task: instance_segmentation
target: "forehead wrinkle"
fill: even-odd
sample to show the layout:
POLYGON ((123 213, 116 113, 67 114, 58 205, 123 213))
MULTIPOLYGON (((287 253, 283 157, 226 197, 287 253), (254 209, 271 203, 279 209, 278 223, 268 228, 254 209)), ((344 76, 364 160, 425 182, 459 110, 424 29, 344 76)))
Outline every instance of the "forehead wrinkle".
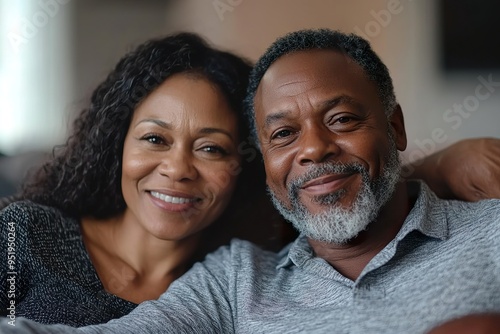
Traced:
POLYGON ((289 75, 282 79, 286 79, 283 83, 278 81, 275 88, 269 87, 271 89, 278 91, 283 91, 284 95, 290 97, 294 97, 302 94, 317 87, 309 87, 312 80, 308 74, 297 79, 297 73, 293 73, 289 75), (285 78, 291 76, 295 76, 292 78, 285 78))
MULTIPOLYGON (((291 98, 291 100, 286 100, 281 102, 276 111, 271 111, 271 113, 265 117, 264 124, 265 127, 270 127, 274 123, 278 121, 283 119, 292 117, 293 113, 298 110, 309 109, 314 109, 314 105, 310 95, 309 95, 307 89, 305 92, 303 89, 299 89, 293 94, 285 94, 285 99, 291 98)), ((288 85, 299 83, 296 81, 279 86, 284 87, 288 85)), ((301 83, 308 82, 308 80, 302 80, 301 83)))
POLYGON ((306 82, 310 80, 306 79, 298 80, 291 80, 291 79, 285 82, 281 83, 280 83, 276 89, 286 88, 288 86, 296 84, 301 84, 306 82))

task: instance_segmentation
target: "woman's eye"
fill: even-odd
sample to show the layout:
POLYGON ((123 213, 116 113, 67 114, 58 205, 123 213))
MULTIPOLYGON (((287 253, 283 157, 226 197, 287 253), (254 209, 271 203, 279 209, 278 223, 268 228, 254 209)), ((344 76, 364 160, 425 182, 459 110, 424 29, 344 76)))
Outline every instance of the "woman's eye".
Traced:
POLYGON ((218 146, 206 146, 202 148, 202 151, 213 154, 218 154, 225 155, 228 153, 222 147, 218 146))
POLYGON ((156 145, 163 144, 164 142, 163 138, 161 136, 153 134, 147 134, 149 135, 145 135, 142 139, 148 141, 149 143, 156 144, 156 145))

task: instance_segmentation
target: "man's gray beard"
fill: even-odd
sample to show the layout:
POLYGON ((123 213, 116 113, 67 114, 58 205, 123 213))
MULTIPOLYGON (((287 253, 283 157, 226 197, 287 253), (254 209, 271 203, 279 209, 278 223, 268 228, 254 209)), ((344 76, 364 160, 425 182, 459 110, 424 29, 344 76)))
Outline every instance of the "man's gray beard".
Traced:
POLYGON ((272 191, 268 189, 275 207, 301 233, 312 239, 319 241, 338 244, 344 244, 356 237, 359 233, 367 228, 370 223, 376 219, 381 209, 393 195, 397 183, 400 177, 401 166, 397 149, 392 136, 390 136, 391 144, 388 158, 380 176, 371 182, 367 168, 358 163, 345 164, 329 162, 311 167, 306 174, 301 177, 291 181, 288 187, 288 198, 290 199, 291 209, 286 208, 284 203, 279 200, 272 191), (340 173, 360 173, 362 177, 362 186, 352 206, 348 208, 344 208, 336 202, 346 194, 346 190, 342 189, 330 194, 314 197, 313 202, 325 206, 325 210, 319 213, 310 213, 300 201, 298 193, 302 185, 306 182, 326 174, 338 174, 340 173))

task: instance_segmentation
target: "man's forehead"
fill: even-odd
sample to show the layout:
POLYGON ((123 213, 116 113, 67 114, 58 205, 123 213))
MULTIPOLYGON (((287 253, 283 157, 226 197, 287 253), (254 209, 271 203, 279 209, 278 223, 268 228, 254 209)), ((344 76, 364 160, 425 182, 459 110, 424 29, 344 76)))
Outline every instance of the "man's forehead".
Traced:
POLYGON ((348 56, 336 50, 316 49, 296 51, 282 56, 275 61, 268 69, 263 76, 260 82, 257 90, 257 94, 265 93, 267 89, 279 89, 290 84, 295 84, 304 81, 325 78, 329 77, 325 74, 325 70, 332 70, 337 66, 342 66, 352 62, 348 56))
POLYGON ((283 56, 277 59, 269 68, 265 73, 257 89, 254 102, 255 106, 266 101, 266 105, 270 102, 274 103, 277 95, 283 96, 294 96, 308 90, 314 89, 318 87, 328 87, 332 88, 338 84, 337 74, 344 73, 363 73, 362 68, 345 54, 335 50, 327 49, 313 49, 311 50, 297 51, 283 56))

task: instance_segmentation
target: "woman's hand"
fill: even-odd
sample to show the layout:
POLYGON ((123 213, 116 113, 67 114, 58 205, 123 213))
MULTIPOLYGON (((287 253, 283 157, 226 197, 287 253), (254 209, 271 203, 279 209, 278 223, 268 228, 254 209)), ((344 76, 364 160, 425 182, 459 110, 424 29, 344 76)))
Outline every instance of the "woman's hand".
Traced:
POLYGON ((468 139, 460 141, 417 162, 412 164, 415 170, 409 177, 423 179, 429 186, 439 197, 449 199, 459 199, 467 201, 476 201, 488 198, 500 198, 500 139, 492 138, 480 138, 476 139, 468 139))
POLYGON ((428 334, 496 334, 500 333, 500 314, 479 314, 475 315, 469 315, 449 321, 431 330, 428 334))

